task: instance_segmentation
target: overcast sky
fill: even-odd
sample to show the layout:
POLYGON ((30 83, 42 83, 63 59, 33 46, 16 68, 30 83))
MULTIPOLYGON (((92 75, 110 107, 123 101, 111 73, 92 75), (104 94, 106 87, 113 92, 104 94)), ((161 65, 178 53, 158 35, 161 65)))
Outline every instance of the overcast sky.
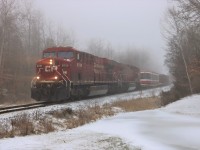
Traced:
POLYGON ((133 46, 141 48, 149 49, 153 53, 155 53, 155 57, 158 58, 158 63, 163 64, 163 59, 164 51, 163 49, 165 44, 161 34, 161 21, 167 8, 167 0, 37 0, 37 4, 43 11, 46 16, 53 21, 57 21, 58 23, 63 25, 67 30, 72 30, 74 33, 80 48, 85 48, 89 40, 94 38, 97 39, 102 39, 111 43, 115 47, 123 46, 121 47, 133 46))

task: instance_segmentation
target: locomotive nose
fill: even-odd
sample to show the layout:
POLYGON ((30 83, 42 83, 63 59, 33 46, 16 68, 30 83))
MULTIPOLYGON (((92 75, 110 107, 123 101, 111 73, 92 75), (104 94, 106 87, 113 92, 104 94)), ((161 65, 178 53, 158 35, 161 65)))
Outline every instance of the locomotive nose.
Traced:
POLYGON ((46 58, 42 60, 38 62, 37 62, 36 66, 37 80, 40 81, 44 80, 47 81, 49 80, 53 81, 57 81, 59 78, 59 74, 57 72, 59 63, 58 60, 57 60, 54 58, 46 58))

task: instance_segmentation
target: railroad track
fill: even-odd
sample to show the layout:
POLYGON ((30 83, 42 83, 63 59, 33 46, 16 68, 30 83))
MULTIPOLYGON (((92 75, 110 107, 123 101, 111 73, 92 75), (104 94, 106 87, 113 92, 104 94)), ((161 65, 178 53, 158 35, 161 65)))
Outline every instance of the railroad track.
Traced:
MULTIPOLYGON (((67 101, 59 101, 55 102, 57 101, 47 102, 41 102, 26 104, 12 106, 4 107, 0 108, 0 116, 1 114, 5 114, 7 113, 20 111, 24 110, 28 110, 36 108, 44 107, 52 105, 61 104, 67 103, 75 101, 79 101, 81 100, 77 100, 71 99, 67 101)), ((96 96, 92 97, 95 98, 95 97, 96 96)), ((90 98, 85 98, 88 99, 90 98)), ((81 99, 84 100, 86 99, 81 99)))
MULTIPOLYGON (((11 106, 0 108, 0 114, 3 114, 13 112, 19 111, 32 109, 37 108, 44 107, 52 105, 60 104, 76 101, 81 101, 79 100, 77 100, 71 99, 67 101, 51 102, 41 102, 35 103, 25 104, 21 105, 11 106)), ((90 99, 88 98, 84 99, 81 99, 83 100, 90 99)), ((94 98, 99 96, 93 96, 95 97, 91 97, 94 98)), ((148 89, 143 89, 146 90, 148 89)), ((103 95, 102 97, 104 97, 103 95)))
POLYGON ((32 109, 35 108, 44 107, 55 104, 56 103, 50 102, 41 102, 37 103, 33 103, 29 104, 18 105, 6 107, 0 108, 0 114, 3 114, 13 112, 24 110, 32 109))

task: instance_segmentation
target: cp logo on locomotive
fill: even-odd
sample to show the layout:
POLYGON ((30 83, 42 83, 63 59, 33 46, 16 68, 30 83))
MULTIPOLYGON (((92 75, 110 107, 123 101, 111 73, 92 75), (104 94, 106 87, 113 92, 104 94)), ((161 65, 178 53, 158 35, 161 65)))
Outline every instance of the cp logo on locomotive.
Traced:
POLYGON ((54 72, 52 71, 57 70, 57 66, 45 66, 45 72, 54 72))

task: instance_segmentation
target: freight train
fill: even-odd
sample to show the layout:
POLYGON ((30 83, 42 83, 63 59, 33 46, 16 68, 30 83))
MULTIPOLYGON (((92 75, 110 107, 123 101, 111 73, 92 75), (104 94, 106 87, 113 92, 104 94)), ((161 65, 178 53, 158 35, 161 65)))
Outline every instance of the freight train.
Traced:
POLYGON ((43 55, 41 60, 36 63, 36 77, 34 77, 31 83, 31 97, 38 101, 56 101, 68 99, 72 97, 78 98, 101 95, 106 94, 112 94, 116 93, 129 91, 134 90, 139 83, 139 79, 140 69, 134 66, 123 64, 106 58, 102 58, 76 49, 72 47, 54 47, 43 50, 43 55))

